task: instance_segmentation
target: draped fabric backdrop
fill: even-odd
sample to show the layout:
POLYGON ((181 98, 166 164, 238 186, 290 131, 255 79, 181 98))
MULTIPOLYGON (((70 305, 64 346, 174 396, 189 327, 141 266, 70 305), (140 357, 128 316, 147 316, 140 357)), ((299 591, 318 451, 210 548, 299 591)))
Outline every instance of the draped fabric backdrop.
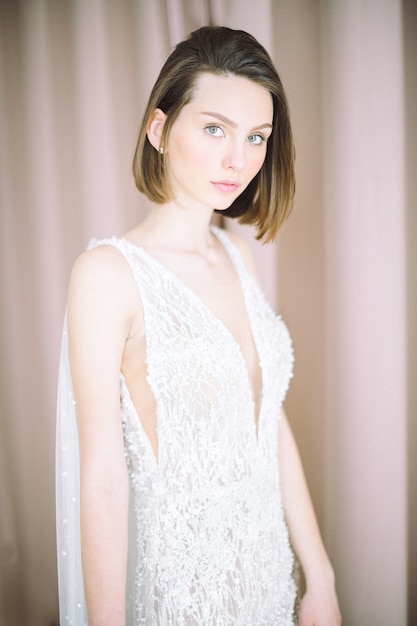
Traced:
MULTIPOLYGON (((54 454, 57 365, 67 286, 72 263, 90 238, 119 234, 134 226, 147 210, 146 200, 134 189, 131 161, 142 111, 158 70, 175 43, 194 28, 211 22, 248 30, 262 41, 274 58, 290 99, 297 151, 297 193, 293 216, 280 234, 278 246, 253 245, 260 279, 271 303, 281 311, 292 333, 296 352, 295 376, 286 406, 297 437, 322 530, 336 570, 341 606, 347 626, 401 626, 416 623, 417 536, 417 474, 416 391, 411 382, 416 369, 416 198, 417 20, 415 0, 14 0, 0 0, 0 352, 0 626, 51 626, 58 623, 54 515, 54 454)), ((250 239, 250 230, 237 228, 250 239)))

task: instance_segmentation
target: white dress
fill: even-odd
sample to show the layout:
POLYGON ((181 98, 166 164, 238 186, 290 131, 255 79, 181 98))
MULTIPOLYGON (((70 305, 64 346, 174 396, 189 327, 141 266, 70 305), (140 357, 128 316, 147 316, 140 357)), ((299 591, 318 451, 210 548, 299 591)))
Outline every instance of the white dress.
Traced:
POLYGON ((283 321, 274 314, 244 263, 238 251, 222 230, 213 227, 214 233, 226 249, 238 273, 262 372, 262 398, 257 429, 249 376, 240 347, 228 329, 192 291, 163 265, 139 247, 125 240, 114 238, 93 242, 90 247, 106 244, 115 245, 127 261, 135 277, 143 307, 146 335, 148 382, 155 397, 157 410, 158 452, 156 457, 131 400, 124 379, 121 375, 121 416, 124 432, 126 460, 131 484, 129 568, 127 596, 129 626, 288 626, 295 623, 294 610, 296 587, 294 576, 294 558, 282 509, 278 460, 278 425, 281 407, 292 374, 293 356, 291 341, 283 321))

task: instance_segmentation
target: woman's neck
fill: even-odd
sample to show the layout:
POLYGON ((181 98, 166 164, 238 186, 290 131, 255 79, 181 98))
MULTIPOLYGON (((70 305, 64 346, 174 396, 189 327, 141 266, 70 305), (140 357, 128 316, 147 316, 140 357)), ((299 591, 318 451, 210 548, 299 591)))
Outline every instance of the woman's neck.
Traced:
POLYGON ((162 205, 153 205, 145 219, 127 235, 133 238, 138 238, 145 247, 175 252, 192 252, 204 256, 209 255, 216 242, 210 232, 209 227, 213 213, 212 211, 204 208, 198 208, 191 210, 170 202, 162 205))

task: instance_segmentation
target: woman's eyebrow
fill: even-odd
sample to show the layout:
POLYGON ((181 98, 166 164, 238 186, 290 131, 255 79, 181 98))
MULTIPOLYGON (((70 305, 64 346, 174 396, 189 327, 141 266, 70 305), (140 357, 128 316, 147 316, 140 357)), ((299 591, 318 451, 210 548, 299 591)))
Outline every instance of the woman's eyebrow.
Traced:
MULTIPOLYGON (((204 111, 200 114, 210 116, 219 119, 219 120, 233 128, 237 128, 238 125, 232 120, 220 113, 214 112, 204 111)), ((252 129, 250 130, 259 130, 263 128, 271 128, 273 127, 271 123, 265 123, 258 126, 256 126, 252 129)))

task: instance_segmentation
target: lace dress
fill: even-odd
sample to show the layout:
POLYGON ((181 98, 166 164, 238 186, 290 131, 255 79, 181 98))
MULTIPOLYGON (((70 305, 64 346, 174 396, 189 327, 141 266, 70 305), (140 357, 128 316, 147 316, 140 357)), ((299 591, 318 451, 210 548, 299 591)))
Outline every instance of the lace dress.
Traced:
POLYGON ((162 264, 133 243, 115 238, 92 242, 91 247, 106 244, 115 245, 128 262, 137 283, 143 307, 146 333, 148 382, 157 402, 158 450, 156 457, 131 400, 123 376, 121 380, 121 416, 123 425, 126 457, 131 486, 129 568, 127 596, 128 610, 127 624, 131 626, 288 626, 293 624, 296 589, 294 578, 294 558, 283 513, 280 491, 278 459, 278 425, 281 407, 292 374, 293 354, 289 334, 282 320, 273 313, 245 265, 238 251, 222 230, 213 228, 215 234, 226 249, 238 273, 262 372, 262 397, 257 429, 249 375, 240 347, 228 329, 194 293, 162 264))

